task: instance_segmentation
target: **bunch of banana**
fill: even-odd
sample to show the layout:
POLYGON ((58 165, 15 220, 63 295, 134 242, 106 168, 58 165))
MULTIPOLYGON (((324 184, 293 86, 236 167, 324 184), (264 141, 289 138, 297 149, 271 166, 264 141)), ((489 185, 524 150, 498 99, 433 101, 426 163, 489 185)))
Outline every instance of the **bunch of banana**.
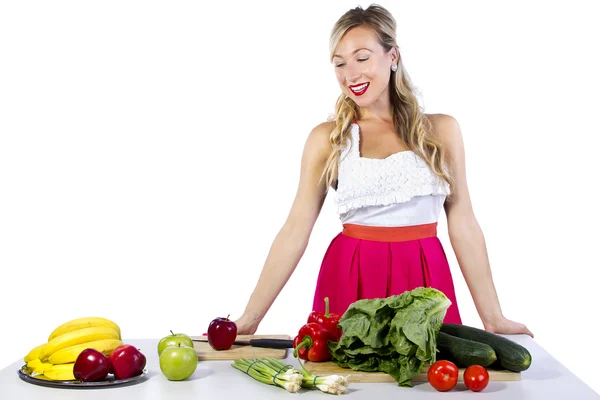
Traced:
POLYGON ((119 326, 114 322, 108 319, 99 317, 86 317, 72 320, 65 323, 56 328, 50 335, 47 342, 33 348, 24 358, 28 368, 36 375, 40 375, 51 380, 75 380, 73 373, 73 367, 77 358, 82 351, 92 347, 108 356, 119 346, 123 344, 119 326))

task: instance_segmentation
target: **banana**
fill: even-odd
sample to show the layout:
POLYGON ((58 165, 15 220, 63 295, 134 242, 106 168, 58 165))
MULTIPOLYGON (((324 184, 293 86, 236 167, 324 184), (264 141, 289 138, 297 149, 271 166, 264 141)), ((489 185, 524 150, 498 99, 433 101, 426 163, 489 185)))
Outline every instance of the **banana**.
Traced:
POLYGON ((105 339, 95 341, 87 342, 64 348, 53 353, 48 359, 49 363, 54 364, 63 364, 75 362, 82 351, 89 348, 95 349, 103 353, 108 356, 119 346, 124 343, 118 339, 105 339))
POLYGON ((73 369, 74 363, 69 363, 71 364, 66 364, 54 365, 44 371, 43 375, 52 380, 76 380, 73 373, 73 369))
POLYGON ((54 366, 53 365, 49 363, 41 363, 39 366, 33 369, 33 372, 37 374, 44 374, 45 371, 50 368, 54 366))
POLYGON ((27 365, 28 368, 33 370, 37 367, 38 367, 43 363, 38 359, 40 358, 35 358, 35 359, 28 361, 26 365, 27 365))
POLYGON ((120 327, 114 322, 108 319, 100 317, 85 317, 71 320, 64 323, 55 329, 50 335, 48 341, 50 341, 57 337, 72 331, 78 330, 83 328, 96 327, 108 327, 113 329, 119 333, 118 339, 121 339, 121 334, 120 327))
POLYGON ((47 360, 56 352, 65 348, 76 345, 88 342, 106 339, 119 339, 119 333, 112 328, 104 327, 88 327, 69 332, 54 338, 44 346, 40 353, 39 358, 42 362, 47 360))
POLYGON ((24 362, 28 363, 29 362, 33 360, 38 358, 40 353, 42 349, 45 345, 47 343, 42 343, 44 344, 39 345, 31 350, 24 358, 24 362))
POLYGON ((27 367, 31 369, 34 373, 39 374, 43 374, 45 370, 53 366, 51 363, 43 362, 42 363, 39 359, 35 359, 27 363, 27 367))

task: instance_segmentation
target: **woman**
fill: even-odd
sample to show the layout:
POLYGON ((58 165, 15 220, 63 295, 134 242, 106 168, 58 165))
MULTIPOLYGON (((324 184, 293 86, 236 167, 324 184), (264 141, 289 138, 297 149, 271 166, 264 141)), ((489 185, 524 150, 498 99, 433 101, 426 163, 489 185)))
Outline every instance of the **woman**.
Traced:
POLYGON ((308 136, 303 153, 299 187, 288 218, 274 241, 255 289, 242 316, 236 322, 239 334, 253 334, 300 261, 329 188, 335 189, 335 201, 344 230, 332 240, 323 260, 315 291, 313 309, 322 312, 325 297, 329 298, 331 312, 342 314, 352 302, 362 298, 386 297, 422 286, 434 287, 444 292, 452 302, 446 313, 445 323, 462 323, 448 263, 436 231, 439 214, 443 206, 446 212, 451 243, 485 329, 492 332, 533 334, 523 325, 505 318, 502 313, 492 279, 483 236, 472 210, 466 180, 463 144, 459 125, 453 117, 444 114, 430 115, 421 112, 402 64, 395 39, 396 23, 388 10, 373 4, 365 10, 358 7, 347 12, 335 24, 330 40, 331 58, 342 93, 337 102, 333 120, 316 126, 308 136))

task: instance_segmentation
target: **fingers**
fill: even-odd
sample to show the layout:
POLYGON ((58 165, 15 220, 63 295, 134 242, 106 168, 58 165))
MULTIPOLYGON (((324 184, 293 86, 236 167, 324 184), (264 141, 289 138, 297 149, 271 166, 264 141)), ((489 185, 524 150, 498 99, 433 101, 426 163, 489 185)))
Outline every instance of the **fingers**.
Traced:
POLYGON ((532 338, 534 337, 533 333, 523 324, 520 324, 520 328, 517 333, 520 333, 528 335, 532 338))
POLYGON ((535 338, 533 334, 524 324, 515 322, 513 321, 507 320, 505 324, 495 329, 490 329, 491 332, 499 333, 514 334, 525 334, 533 338, 535 338))
POLYGON ((527 328, 525 326, 526 334, 527 334, 532 338, 534 338, 534 336, 532 332, 527 328))

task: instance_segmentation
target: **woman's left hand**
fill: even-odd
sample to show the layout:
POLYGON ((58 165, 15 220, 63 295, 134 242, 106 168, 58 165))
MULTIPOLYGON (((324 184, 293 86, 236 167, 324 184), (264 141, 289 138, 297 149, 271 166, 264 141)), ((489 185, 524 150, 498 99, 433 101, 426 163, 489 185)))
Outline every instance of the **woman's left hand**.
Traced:
POLYGON ((496 321, 489 323, 484 323, 484 327, 487 331, 495 333, 504 334, 527 334, 533 338, 534 336, 532 332, 523 324, 516 322, 510 320, 503 317, 496 321))

